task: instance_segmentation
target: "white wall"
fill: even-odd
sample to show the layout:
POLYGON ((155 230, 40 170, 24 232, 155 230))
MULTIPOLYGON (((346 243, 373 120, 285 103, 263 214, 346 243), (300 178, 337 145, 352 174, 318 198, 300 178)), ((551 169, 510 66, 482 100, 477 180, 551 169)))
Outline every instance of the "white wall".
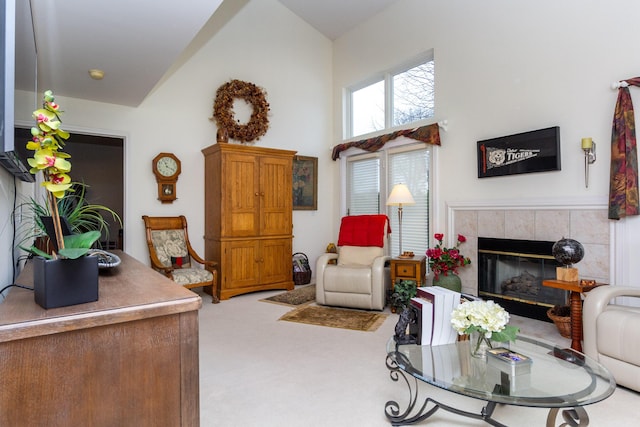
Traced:
MULTIPOLYGON (((340 140, 342 110, 341 95, 344 88, 370 76, 372 72, 385 70, 429 49, 434 48, 436 77, 436 120, 448 119, 448 132, 441 132, 442 147, 438 148, 436 222, 434 231, 446 231, 445 203, 453 201, 502 200, 529 198, 604 198, 608 197, 611 124, 617 93, 610 88, 611 82, 640 75, 635 47, 640 40, 637 24, 640 4, 622 0, 603 2, 592 0, 543 0, 535 2, 476 1, 468 0, 436 1, 405 0, 397 2, 363 25, 334 42, 334 140, 340 140), (561 128, 562 171, 482 179, 477 178, 476 141, 557 125, 561 128), (592 166, 589 189, 584 186, 584 157, 580 147, 581 137, 591 137, 598 143, 597 162, 592 166)), ((626 263, 618 275, 619 283, 640 282, 640 268, 626 263)), ((621 254, 633 259, 640 254, 640 246, 628 239, 621 254)), ((640 219, 623 220, 628 230, 622 238, 640 231, 640 219)), ((640 88, 632 89, 634 100, 640 106, 640 88)))
MULTIPOLYGON (((65 130, 96 132, 125 137, 126 176, 125 231, 125 252, 144 262, 149 262, 141 215, 184 215, 188 217, 191 241, 197 251, 204 255, 204 189, 202 149, 215 143, 216 129, 215 122, 210 121, 215 93, 219 86, 233 78, 252 82, 264 88, 271 108, 269 131, 254 145, 267 147, 297 150, 300 155, 318 157, 319 180, 318 211, 294 211, 294 251, 306 252, 312 262, 324 251, 326 244, 334 239, 328 232, 334 219, 331 214, 333 197, 321 188, 332 188, 336 165, 330 160, 331 103, 332 73, 331 42, 275 0, 262 0, 250 2, 183 66, 150 95, 137 109, 58 96, 56 100, 64 110, 63 122, 65 130), (177 200, 172 204, 162 204, 157 200, 156 183, 150 166, 154 156, 163 151, 174 152, 182 162, 182 171, 177 184, 177 200)), ((0 209, 0 238, 5 239, 4 226, 8 212, 5 202, 10 180, 0 174, 0 195, 2 202, 0 209)), ((3 242, 0 251, 2 263, 11 247, 3 242)), ((2 264, 1 283, 10 281, 2 264)))

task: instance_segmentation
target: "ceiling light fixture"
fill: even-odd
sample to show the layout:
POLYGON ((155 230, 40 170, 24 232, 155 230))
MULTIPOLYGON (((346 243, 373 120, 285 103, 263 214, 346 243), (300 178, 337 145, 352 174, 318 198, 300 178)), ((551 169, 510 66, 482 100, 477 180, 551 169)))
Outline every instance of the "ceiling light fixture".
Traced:
POLYGON ((90 69, 88 72, 91 78, 95 80, 102 80, 104 77, 104 71, 99 69, 90 69))

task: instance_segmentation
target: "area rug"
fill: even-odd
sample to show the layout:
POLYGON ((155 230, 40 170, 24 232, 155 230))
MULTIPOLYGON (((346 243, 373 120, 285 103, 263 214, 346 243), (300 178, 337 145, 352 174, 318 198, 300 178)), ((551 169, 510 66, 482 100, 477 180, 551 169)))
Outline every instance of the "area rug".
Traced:
POLYGON ((312 305, 305 305, 289 312, 282 316, 279 320, 329 327, 362 331, 372 332, 378 329, 387 318, 389 314, 328 307, 312 305))
POLYGON ((277 304, 292 306, 298 306, 314 302, 316 297, 316 289, 315 284, 302 287, 267 298, 259 300, 265 302, 269 302, 277 304))

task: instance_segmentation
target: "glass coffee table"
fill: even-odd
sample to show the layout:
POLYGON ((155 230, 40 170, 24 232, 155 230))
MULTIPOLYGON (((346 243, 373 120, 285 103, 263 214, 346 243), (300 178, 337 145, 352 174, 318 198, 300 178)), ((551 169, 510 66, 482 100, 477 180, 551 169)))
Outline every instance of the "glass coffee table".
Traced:
POLYGON ((469 340, 441 346, 397 345, 393 338, 388 342, 386 364, 393 381, 403 380, 409 388, 409 401, 404 411, 396 401, 388 401, 385 406, 385 414, 393 426, 409 425, 424 421, 440 409, 463 416, 483 420, 489 425, 507 427, 492 417, 497 404, 549 408, 546 427, 554 427, 559 413, 562 417, 562 426, 588 426, 589 418, 584 406, 604 400, 614 392, 616 385, 612 376, 606 368, 581 353, 520 335, 516 341, 503 346, 530 359, 528 366, 516 365, 490 357, 479 359, 471 356, 469 340), (487 402, 480 413, 468 412, 439 402, 429 397, 419 403, 419 382, 423 382, 448 391, 487 402))

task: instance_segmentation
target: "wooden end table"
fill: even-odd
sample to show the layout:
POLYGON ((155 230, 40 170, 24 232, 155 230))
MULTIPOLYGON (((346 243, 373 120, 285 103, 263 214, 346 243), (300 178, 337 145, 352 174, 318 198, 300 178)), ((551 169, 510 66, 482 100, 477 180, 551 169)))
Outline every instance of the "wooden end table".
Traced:
POLYGON ((426 284, 426 256, 415 256, 410 258, 398 257, 392 258, 390 262, 391 274, 392 290, 397 279, 406 280, 412 280, 416 282, 416 286, 419 287, 426 284))
POLYGON ((585 293, 598 286, 605 285, 601 283, 586 285, 581 285, 581 281, 543 280, 543 286, 570 291, 570 306, 571 328, 571 349, 582 352, 582 346, 581 342, 583 337, 582 314, 582 303, 581 294, 585 293))

